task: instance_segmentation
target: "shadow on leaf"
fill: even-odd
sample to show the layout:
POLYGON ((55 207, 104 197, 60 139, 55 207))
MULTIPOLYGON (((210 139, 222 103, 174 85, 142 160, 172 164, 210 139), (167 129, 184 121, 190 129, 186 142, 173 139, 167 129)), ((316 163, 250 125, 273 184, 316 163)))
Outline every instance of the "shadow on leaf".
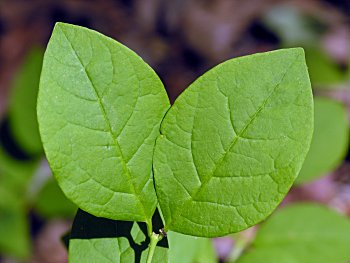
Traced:
MULTIPOLYGON (((136 222, 146 239, 140 243, 134 240, 132 233, 134 222, 130 221, 122 221, 96 217, 80 209, 79 209, 75 217, 72 228, 71 233, 66 234, 62 239, 68 249, 69 240, 74 239, 85 239, 108 238, 118 238, 123 237, 127 239, 135 254, 135 262, 141 262, 141 255, 148 247, 150 240, 147 233, 147 225, 143 222, 136 222)), ((160 229, 164 227, 158 210, 157 208, 152 218, 153 231, 158 234, 160 229)), ((156 245, 160 247, 169 248, 167 238, 164 238, 156 245)))

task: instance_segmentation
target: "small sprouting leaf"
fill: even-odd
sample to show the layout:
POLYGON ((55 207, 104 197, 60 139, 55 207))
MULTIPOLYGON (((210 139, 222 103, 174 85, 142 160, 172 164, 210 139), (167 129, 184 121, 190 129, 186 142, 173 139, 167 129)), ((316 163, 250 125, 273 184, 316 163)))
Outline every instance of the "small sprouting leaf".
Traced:
POLYGON ((43 51, 40 49, 33 49, 28 55, 19 73, 17 74, 10 98, 9 113, 9 121, 12 134, 17 142, 26 153, 33 154, 42 154, 42 145, 39 134, 36 111, 37 95, 39 87, 39 82, 43 57, 43 51))
POLYGON ((328 98, 316 98, 314 101, 314 132, 310 148, 297 180, 296 183, 304 183, 310 181, 331 171, 337 167, 342 161, 345 156, 348 149, 349 131, 349 127, 346 108, 341 103, 328 98))
POLYGON ((52 170, 66 196, 84 210, 96 216, 122 220, 146 221, 151 218, 158 202, 153 185, 152 164, 152 157, 155 140, 159 133, 159 125, 169 106, 168 98, 162 83, 154 72, 140 57, 123 45, 95 31, 73 25, 58 23, 55 27, 44 57, 38 100, 38 114, 39 128, 45 151, 52 170))
POLYGON ((313 105, 311 88, 302 48, 296 48, 258 54, 230 60, 219 65, 202 76, 180 95, 166 115, 161 125, 161 134, 157 139, 154 156, 154 172, 157 194, 165 222, 165 229, 191 235, 212 237, 240 231, 258 223, 271 213, 287 193, 300 170, 311 141, 313 126, 313 105))
POLYGON ((179 262, 184 263, 193 263, 197 262, 206 263, 215 263, 218 261, 217 257, 215 253, 214 247, 210 239, 190 236, 170 231, 168 234, 169 246, 169 263, 175 263, 179 262))
POLYGON ((37 213, 43 217, 47 218, 64 217, 73 218, 78 208, 70 201, 65 197, 62 191, 55 180, 50 179, 44 186, 39 193, 36 198, 36 202, 34 204, 34 208, 37 213))
POLYGON ((291 205, 276 213, 263 224, 259 230, 251 248, 238 260, 238 263, 273 263, 277 261, 280 263, 342 263, 350 261, 350 252, 349 248, 350 238, 350 222, 346 217, 325 207, 314 204, 299 204, 295 205, 291 205))
MULTIPOLYGON (((132 262, 139 263, 146 263, 148 252, 149 239, 147 236, 147 228, 145 223, 141 223, 125 221, 118 221, 102 218, 95 217, 79 209, 75 218, 70 236, 69 247, 69 263, 92 262, 101 263, 105 262, 126 263, 132 262)), ((153 258, 153 263, 164 263, 168 262, 168 246, 165 238, 156 247, 153 258)))

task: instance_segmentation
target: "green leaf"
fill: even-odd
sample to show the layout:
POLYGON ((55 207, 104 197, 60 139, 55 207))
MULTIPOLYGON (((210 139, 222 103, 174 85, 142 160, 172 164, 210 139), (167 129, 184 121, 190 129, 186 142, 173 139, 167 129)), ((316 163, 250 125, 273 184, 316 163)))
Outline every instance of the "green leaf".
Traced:
MULTIPOLYGON (((69 262, 73 263, 88 262, 116 262, 127 263, 131 262, 140 263, 146 263, 148 252, 149 239, 147 236, 147 227, 145 223, 141 223, 124 221, 116 221, 108 219, 95 217, 81 210, 78 210, 73 225, 69 243, 69 262)), ((153 263, 158 263, 168 262, 168 252, 166 238, 158 243, 153 256, 153 263)))
POLYGON ((155 73, 140 57, 123 45, 97 32, 74 25, 58 23, 55 27, 45 54, 38 98, 38 115, 39 127, 46 154, 52 170, 66 196, 81 208, 94 215, 107 218, 123 220, 146 221, 150 219, 156 207, 157 200, 153 184, 152 165, 152 157, 155 140, 159 133, 159 125, 169 106, 169 101, 163 85, 155 73))
POLYGON ((30 245, 29 228, 28 223, 23 205, 23 201, 8 188, 0 183, 0 249, 0 254, 14 257, 18 258, 23 259, 28 257, 30 253, 30 245))
POLYGON ((55 180, 49 180, 44 186, 36 197, 36 201, 34 205, 34 208, 38 214, 46 218, 51 218, 64 217, 73 218, 76 212, 77 208, 74 204, 65 197, 62 191, 55 180))
POLYGON ((350 252, 349 248, 350 238, 350 222, 346 217, 335 212, 325 207, 314 204, 298 204, 289 206, 275 214, 264 223, 258 231, 256 238, 251 247, 238 261, 238 263, 275 263, 277 258, 279 263, 342 263, 350 261, 350 252))
POLYGON ((212 243, 210 239, 206 238, 202 238, 185 235, 171 231, 168 233, 169 247, 170 247, 169 252, 169 263, 175 263, 179 262, 184 263, 193 263, 197 262, 206 263, 216 263, 218 260, 216 256, 214 248, 212 243))
POLYGON ((10 157, 0 145, 0 254, 22 259, 27 258, 30 254, 30 242, 28 221, 27 219, 25 205, 27 194, 27 188, 29 181, 33 174, 37 166, 37 162, 33 161, 21 162, 10 157))
POLYGON ((40 138, 37 121, 36 110, 37 95, 39 87, 39 82, 43 56, 43 51, 40 49, 33 49, 26 58, 20 70, 15 77, 15 80, 10 98, 9 113, 9 121, 12 133, 15 139, 26 152, 30 154, 42 154, 42 144, 40 138))
MULTIPOLYGON (((130 245, 128 240, 124 237, 118 238, 110 238, 88 239, 74 239, 70 241, 69 256, 69 263, 78 263, 82 262, 97 263, 126 263, 135 262, 135 253, 130 245)), ((160 247, 156 247, 152 262, 153 263, 164 263, 168 262, 167 255, 167 249, 160 247)), ((149 248, 143 251, 140 263, 146 263, 149 248)))
POLYGON ((314 121, 314 134, 312 139, 311 146, 296 182, 297 183, 305 183, 334 170, 339 165, 340 165, 346 154, 348 149, 349 135, 349 127, 346 107, 341 103, 331 99, 323 98, 318 97, 314 101, 315 118, 314 121))
POLYGON ((157 139, 154 156, 154 172, 157 194, 165 222, 165 229, 191 235, 212 237, 240 231, 258 223, 269 215, 281 201, 288 191, 300 170, 310 144, 313 127, 313 107, 312 94, 303 52, 301 48, 280 50, 233 59, 220 64, 202 76, 180 95, 166 115, 161 126, 161 134, 157 139))
POLYGON ((74 263, 86 262, 97 263, 112 263, 110 262, 121 263, 134 262, 134 252, 131 248, 127 239, 123 237, 119 238, 111 238, 89 239, 82 240, 74 239, 70 241, 69 256, 69 262, 74 263))

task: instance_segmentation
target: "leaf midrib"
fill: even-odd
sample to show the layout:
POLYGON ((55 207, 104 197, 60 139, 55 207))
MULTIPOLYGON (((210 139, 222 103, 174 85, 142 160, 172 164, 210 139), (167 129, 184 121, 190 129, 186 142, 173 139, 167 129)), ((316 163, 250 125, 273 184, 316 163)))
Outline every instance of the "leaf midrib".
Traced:
POLYGON ((136 189, 133 183, 132 176, 128 168, 126 163, 127 163, 120 146, 118 141, 117 140, 114 136, 110 121, 105 108, 102 102, 98 92, 92 80, 83 63, 66 35, 63 29, 59 28, 73 52, 74 55, 78 61, 82 68, 86 76, 92 87, 96 97, 101 111, 103 115, 103 117, 108 128, 108 132, 112 138, 113 141, 118 150, 123 168, 124 171, 128 177, 132 191, 139 202, 143 211, 144 218, 147 219, 146 209, 145 208, 139 196, 136 191, 136 189))
POLYGON ((218 161, 213 170, 206 176, 207 180, 204 180, 202 184, 199 189, 198 189, 194 195, 194 198, 198 193, 198 192, 206 186, 214 175, 218 168, 220 167, 227 155, 236 144, 239 138, 241 138, 245 133, 256 118, 265 107, 268 102, 277 90, 280 85, 284 80, 285 77, 290 69, 298 59, 300 55, 298 55, 294 61, 290 64, 285 72, 282 76, 280 80, 275 86, 272 90, 270 94, 266 97, 253 115, 245 126, 244 126, 242 130, 238 132, 223 155, 218 161))

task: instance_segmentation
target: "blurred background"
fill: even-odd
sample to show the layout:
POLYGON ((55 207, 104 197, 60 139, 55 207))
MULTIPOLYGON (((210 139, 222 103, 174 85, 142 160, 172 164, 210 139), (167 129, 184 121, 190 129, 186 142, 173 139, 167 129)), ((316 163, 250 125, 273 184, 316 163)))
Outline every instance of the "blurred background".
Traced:
MULTIPOLYGON (((315 98, 315 130, 311 149, 296 183, 282 205, 293 202, 312 201, 326 205, 350 218, 350 164, 349 141, 350 79, 350 1, 334 0, 297 0, 291 1, 257 0, 246 1, 230 0, 101 0, 91 1, 69 0, 56 1, 44 0, 0 0, 0 262, 31 262, 54 263, 67 262, 67 253, 61 237, 69 231, 77 208, 66 199, 53 179, 43 153, 38 132, 35 110, 37 92, 43 54, 55 22, 61 21, 92 28, 121 42, 135 51, 154 68, 164 83, 172 102, 192 82, 210 68, 225 60, 236 57, 280 48, 302 46, 305 51, 315 98)), ((256 227, 242 233, 210 241, 212 262, 234 262, 254 238, 256 227)), ((181 244, 186 244, 186 249, 196 251, 177 262, 205 262, 198 251, 202 249, 208 251, 208 246, 200 244, 194 239, 187 244, 179 238, 181 244)))

